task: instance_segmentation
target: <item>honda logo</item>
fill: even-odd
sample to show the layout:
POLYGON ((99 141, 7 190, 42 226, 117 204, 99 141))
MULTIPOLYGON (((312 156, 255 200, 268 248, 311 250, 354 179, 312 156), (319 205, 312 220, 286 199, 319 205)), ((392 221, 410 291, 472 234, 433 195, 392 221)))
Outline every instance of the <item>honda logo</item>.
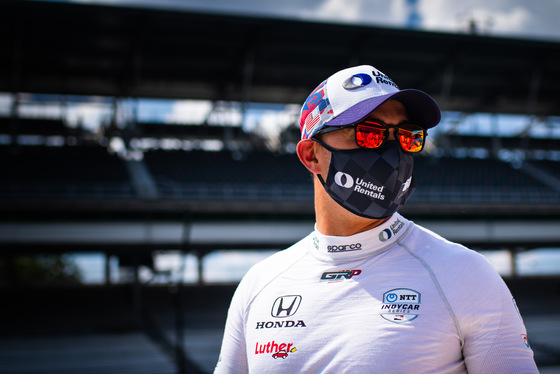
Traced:
POLYGON ((283 296, 277 298, 273 305, 271 313, 272 317, 279 318, 283 318, 288 317, 294 315, 297 311, 301 303, 302 297, 298 295, 289 295, 283 296))

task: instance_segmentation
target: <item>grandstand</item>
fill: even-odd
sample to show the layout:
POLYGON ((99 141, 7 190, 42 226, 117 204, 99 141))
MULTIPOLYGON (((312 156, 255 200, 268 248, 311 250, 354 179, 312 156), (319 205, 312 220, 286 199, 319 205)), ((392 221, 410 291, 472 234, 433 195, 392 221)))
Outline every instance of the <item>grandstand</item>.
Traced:
POLYGON ((294 122, 298 113, 285 109, 299 103, 327 75, 350 64, 372 63, 404 86, 419 88, 433 95, 446 113, 523 115, 528 126, 514 135, 461 133, 455 116, 445 115, 439 131, 430 132, 430 146, 415 158, 416 191, 401 213, 444 236, 478 250, 501 249, 511 252, 512 271, 506 278, 523 313, 529 313, 537 361, 541 368, 560 364, 560 333, 551 339, 540 318, 555 319, 560 301, 560 272, 544 277, 518 277, 515 261, 517 254, 545 247, 560 248, 560 106, 560 43, 438 33, 233 16, 44 2, 8 1, 0 3, 0 47, 10 57, 0 60, 0 250, 0 291, 6 305, 0 337, 0 373, 17 372, 136 372, 211 372, 227 307, 235 285, 208 285, 203 277, 204 257, 218 250, 282 249, 308 233, 314 223, 312 180, 293 152, 300 133, 294 122), (23 258, 78 253, 102 252, 107 259, 103 284, 24 282, 16 272, 23 258), (175 100, 194 99, 211 103, 209 111, 199 123, 187 118, 182 122, 141 118, 142 99, 175 100), (154 262, 159 252, 171 250, 197 257, 197 282, 187 285, 158 270, 154 262), (252 103, 279 108, 292 123, 272 138, 246 125, 252 103), (75 106, 102 108, 97 127, 88 127, 84 118, 69 118, 75 106), (309 34, 326 36, 311 49, 302 36, 309 34), (155 284, 142 279, 143 270, 165 281, 155 284), (125 277, 111 279, 111 258, 125 277), (531 132, 539 123, 547 128, 546 137, 531 132), (537 307, 546 299, 550 307, 537 307))
POLYGON ((416 201, 427 201, 437 203, 476 203, 488 205, 497 204, 554 204, 559 202, 559 190, 548 185, 541 180, 526 173, 521 169, 517 169, 510 164, 493 158, 483 159, 445 157, 441 158, 432 158, 424 157, 415 159, 415 173, 418 179, 418 192, 415 197, 416 201))
POLYGON ((127 176, 125 165, 116 155, 110 155, 105 147, 81 145, 79 146, 49 147, 2 147, 1 165, 3 172, 1 177, 2 183, 2 194, 4 198, 25 199, 50 199, 57 198, 78 199, 82 198, 113 199, 133 198, 135 196, 132 183, 127 176))

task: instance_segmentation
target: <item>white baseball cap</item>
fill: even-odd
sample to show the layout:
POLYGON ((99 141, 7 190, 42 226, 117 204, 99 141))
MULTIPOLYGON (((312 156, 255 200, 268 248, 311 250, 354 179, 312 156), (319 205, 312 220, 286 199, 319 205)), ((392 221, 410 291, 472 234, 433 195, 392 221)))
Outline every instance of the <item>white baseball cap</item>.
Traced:
POLYGON ((428 95, 420 90, 412 89, 400 90, 396 84, 386 75, 372 66, 363 65, 344 69, 334 74, 321 83, 309 96, 302 107, 300 115, 300 127, 302 139, 310 138, 325 126, 340 126, 351 125, 362 120, 370 113, 389 99, 397 100, 405 106, 410 120, 422 127, 429 128, 436 126, 442 117, 440 111, 434 100, 428 95))

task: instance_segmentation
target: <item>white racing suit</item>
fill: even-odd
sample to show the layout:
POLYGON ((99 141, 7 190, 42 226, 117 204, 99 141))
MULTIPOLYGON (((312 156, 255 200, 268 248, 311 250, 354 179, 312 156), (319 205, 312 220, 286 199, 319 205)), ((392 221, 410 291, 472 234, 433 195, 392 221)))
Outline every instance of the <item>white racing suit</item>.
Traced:
POLYGON ((483 256, 460 245, 450 242, 395 213, 389 220, 374 229, 348 237, 325 236, 315 231, 291 247, 275 254, 251 268, 238 286, 229 308, 220 357, 214 373, 504 373, 538 373, 529 345, 524 324, 510 292, 501 278, 483 256))

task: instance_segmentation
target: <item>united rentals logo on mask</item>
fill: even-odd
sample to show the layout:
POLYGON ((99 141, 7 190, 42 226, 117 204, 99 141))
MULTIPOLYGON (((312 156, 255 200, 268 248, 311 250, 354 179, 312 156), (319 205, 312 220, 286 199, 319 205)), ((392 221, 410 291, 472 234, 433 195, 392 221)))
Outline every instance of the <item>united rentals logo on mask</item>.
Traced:
POLYGON ((388 217, 397 211, 409 198, 415 189, 415 181, 412 173, 413 167, 413 160, 412 155, 401 150, 395 142, 389 142, 380 150, 360 149, 342 150, 333 148, 325 144, 322 145, 331 152, 331 160, 326 180, 320 175, 318 176, 327 193, 340 205, 351 212, 362 217, 378 219, 388 217))
MULTIPOLYGON (((367 182, 360 178, 356 178, 355 184, 354 179, 351 175, 343 172, 337 172, 334 177, 335 183, 341 187, 348 188, 353 188, 356 192, 381 200, 385 200, 385 195, 381 194, 385 186, 379 186, 374 184, 370 182, 367 182)), ((410 183, 410 179, 408 182, 410 183)))

